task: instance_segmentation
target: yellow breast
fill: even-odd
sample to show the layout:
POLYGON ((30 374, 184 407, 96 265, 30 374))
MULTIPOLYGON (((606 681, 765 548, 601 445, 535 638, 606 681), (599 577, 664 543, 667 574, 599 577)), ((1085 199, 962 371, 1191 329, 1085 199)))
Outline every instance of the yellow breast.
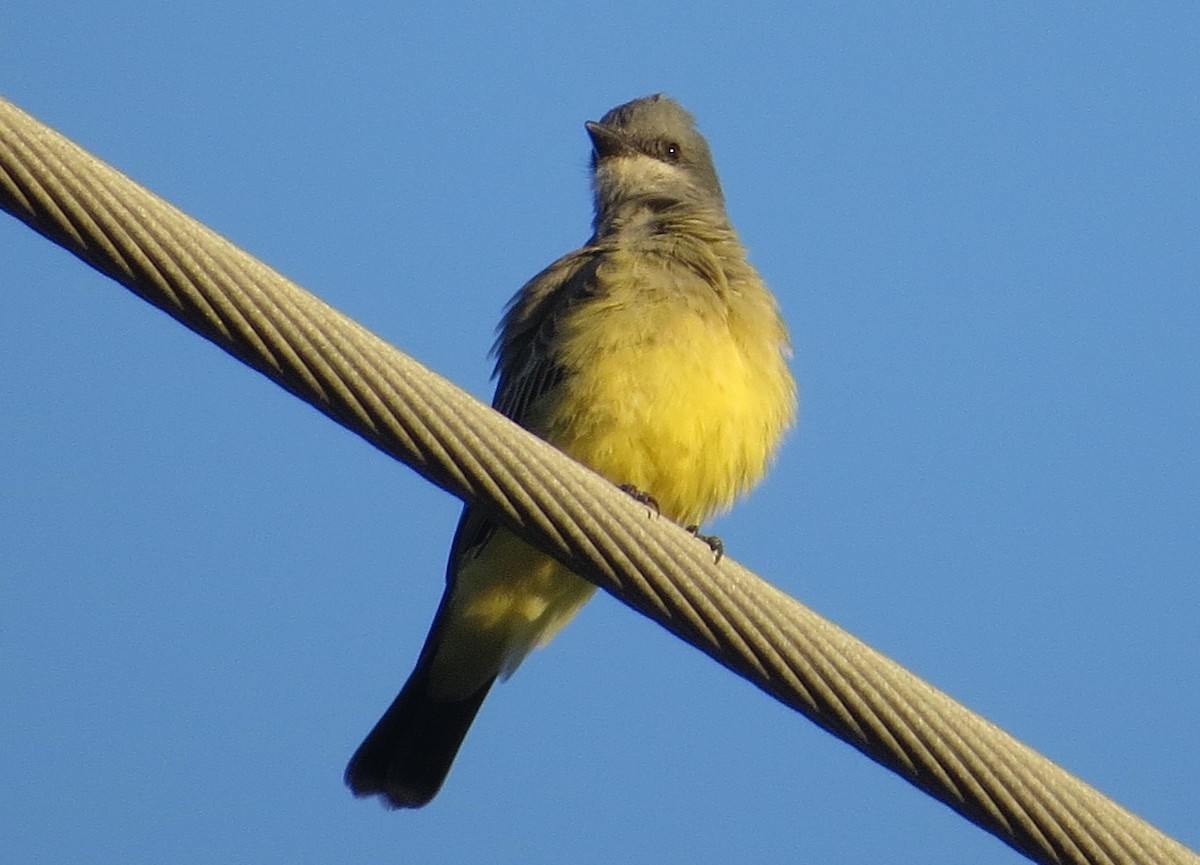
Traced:
POLYGON ((664 515, 684 524, 698 523, 727 506, 760 479, 796 410, 795 388, 786 366, 787 338, 772 299, 757 278, 719 293, 692 271, 661 270, 647 275, 645 263, 616 261, 610 267, 627 274, 625 281, 602 296, 578 306, 559 324, 559 357, 571 374, 539 403, 530 427, 569 454, 617 484, 630 484, 654 497, 664 515))

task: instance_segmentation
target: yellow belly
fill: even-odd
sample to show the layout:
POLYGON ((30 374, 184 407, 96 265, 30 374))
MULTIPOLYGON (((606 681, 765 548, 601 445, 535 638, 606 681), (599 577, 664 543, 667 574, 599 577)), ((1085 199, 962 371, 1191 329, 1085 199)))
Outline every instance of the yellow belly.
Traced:
MULTIPOLYGON (((795 390, 785 364, 786 337, 769 297, 759 285, 726 297, 657 281, 653 291, 633 297, 610 296, 583 304, 558 323, 556 354, 569 372, 556 387, 539 398, 523 422, 527 427, 616 484, 629 484, 654 497, 663 515, 683 524, 698 524, 758 482, 795 411, 795 390)), ((589 597, 594 587, 506 531, 498 530, 475 558, 464 564, 454 579, 453 606, 437 660, 438 680, 448 694, 466 695, 492 675, 509 675, 531 649, 550 640, 589 597)))
POLYGON ((760 321, 739 319, 736 306, 724 310, 705 305, 687 306, 670 297, 659 303, 590 310, 567 336, 574 342, 565 353, 581 358, 571 375, 538 406, 539 414, 530 425, 556 446, 617 484, 630 484, 654 497, 665 515, 684 524, 698 523, 725 508, 760 479, 795 410, 794 390, 781 350, 777 324, 763 333, 760 321))

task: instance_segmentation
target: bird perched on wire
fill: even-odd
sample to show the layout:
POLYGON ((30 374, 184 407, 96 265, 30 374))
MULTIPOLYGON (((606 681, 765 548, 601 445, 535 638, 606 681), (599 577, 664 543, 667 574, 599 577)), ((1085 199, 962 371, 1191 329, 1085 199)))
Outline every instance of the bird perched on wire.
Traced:
MULTIPOLYGON (((786 365, 791 347, 774 299, 750 263, 729 220, 710 150, 687 111, 663 95, 629 101, 586 125, 593 149, 591 164, 595 211, 592 236, 582 248, 557 260, 527 283, 508 305, 494 350, 498 383, 493 407, 615 483, 649 497, 662 515, 690 527, 726 508, 761 479, 796 410, 795 386, 786 365)), ((532 649, 549 641, 592 594, 594 586, 468 506, 460 519, 448 560, 446 589, 415 669, 403 689, 353 756, 344 777, 355 796, 379 795, 390 808, 421 807, 437 794, 473 719, 494 681, 508 677, 532 649)))

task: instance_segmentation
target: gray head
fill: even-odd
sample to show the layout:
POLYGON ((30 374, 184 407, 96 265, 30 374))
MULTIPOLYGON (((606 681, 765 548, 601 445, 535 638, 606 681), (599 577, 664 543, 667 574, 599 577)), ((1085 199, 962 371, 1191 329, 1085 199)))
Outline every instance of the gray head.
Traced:
POLYGON ((696 129, 693 117, 677 103, 660 93, 632 101, 612 109, 600 121, 584 124, 593 142, 592 167, 597 219, 626 203, 653 200, 696 205, 724 213, 723 195, 707 143, 696 129))

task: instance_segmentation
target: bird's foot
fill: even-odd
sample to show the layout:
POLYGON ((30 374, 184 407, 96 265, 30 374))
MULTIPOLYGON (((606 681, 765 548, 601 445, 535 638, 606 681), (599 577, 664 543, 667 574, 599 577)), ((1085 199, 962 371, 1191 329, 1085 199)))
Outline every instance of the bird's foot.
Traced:
POLYGON ((699 532, 700 525, 690 525, 685 528, 698 539, 704 542, 714 552, 714 563, 719 563, 724 554, 724 544, 720 537, 715 535, 704 535, 699 532))
POLYGON ((645 492, 630 484, 620 484, 619 489, 624 492, 635 500, 649 508, 654 516, 659 516, 661 512, 657 501, 653 496, 645 492))

